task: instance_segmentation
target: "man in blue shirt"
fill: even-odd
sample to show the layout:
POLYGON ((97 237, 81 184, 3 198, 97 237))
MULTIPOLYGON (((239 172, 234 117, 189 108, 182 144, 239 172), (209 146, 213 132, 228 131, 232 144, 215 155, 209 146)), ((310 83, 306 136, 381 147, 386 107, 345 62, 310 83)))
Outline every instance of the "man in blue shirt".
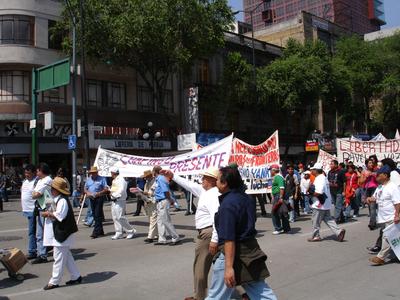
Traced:
POLYGON ((173 202, 169 185, 169 180, 165 176, 160 174, 161 168, 160 166, 155 166, 153 169, 153 175, 156 179, 155 180, 155 186, 154 197, 156 202, 157 208, 157 216, 158 238, 158 242, 154 245, 167 245, 167 241, 166 237, 168 233, 172 237, 172 241, 169 245, 173 246, 180 243, 179 236, 176 231, 174 226, 171 222, 171 218, 169 212, 169 204, 172 204, 173 202))
POLYGON ((255 204, 244 191, 244 185, 239 172, 236 166, 229 166, 221 168, 217 180, 217 186, 220 193, 220 206, 218 212, 215 216, 215 227, 218 234, 219 252, 214 263, 212 281, 208 296, 205 300, 226 300, 230 299, 236 285, 240 284, 246 291, 250 299, 266 299, 275 300, 277 299, 271 288, 265 283, 264 279, 270 275, 265 264, 266 257, 265 253, 261 250, 255 238, 257 232, 255 228, 256 215, 255 212, 255 204))
POLYGON ((90 202, 95 222, 93 232, 91 236, 94 239, 104 235, 103 224, 102 226, 103 218, 104 214, 103 209, 104 196, 109 193, 109 189, 105 178, 98 175, 98 171, 97 167, 93 166, 89 171, 90 176, 87 180, 85 184, 84 190, 86 197, 90 199, 90 202))

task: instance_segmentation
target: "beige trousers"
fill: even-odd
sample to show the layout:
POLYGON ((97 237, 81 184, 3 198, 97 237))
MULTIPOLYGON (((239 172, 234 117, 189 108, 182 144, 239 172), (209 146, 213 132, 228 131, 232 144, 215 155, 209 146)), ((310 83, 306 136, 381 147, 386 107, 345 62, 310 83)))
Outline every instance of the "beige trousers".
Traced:
POLYGON ((155 239, 158 234, 157 225, 157 211, 156 204, 152 202, 148 202, 144 201, 144 209, 146 214, 149 218, 149 225, 148 238, 151 239, 155 239))

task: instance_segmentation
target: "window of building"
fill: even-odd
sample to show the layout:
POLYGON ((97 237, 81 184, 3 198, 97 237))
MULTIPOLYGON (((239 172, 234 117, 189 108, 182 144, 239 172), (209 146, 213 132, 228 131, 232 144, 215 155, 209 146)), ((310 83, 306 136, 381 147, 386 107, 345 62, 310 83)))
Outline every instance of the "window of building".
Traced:
POLYGON ((107 106, 114 108, 124 108, 126 107, 125 86, 123 83, 107 82, 107 99, 108 104, 107 106))
POLYGON ((144 112, 155 112, 155 105, 152 91, 151 89, 147 87, 139 86, 138 89, 138 110, 144 112))
POLYGON ((93 80, 87 80, 87 102, 88 106, 101 107, 102 105, 102 86, 101 81, 93 80))
POLYGON ((96 80, 87 80, 87 100, 88 106, 101 107, 118 108, 122 109, 126 108, 126 87, 124 83, 111 82, 96 80))
POLYGON ((0 102, 24 101, 29 102, 30 98, 30 73, 23 71, 0 71, 0 102))
POLYGON ((66 102, 66 90, 65 86, 63 86, 61 87, 49 90, 47 90, 41 93, 41 98, 43 103, 48 103, 55 104, 53 103, 60 104, 65 104, 66 102))
POLYGON ((0 44, 15 44, 34 45, 34 17, 17 15, 2 15, 0 18, 0 44))
POLYGON ((171 90, 164 90, 163 96, 164 98, 162 104, 163 102, 163 111, 167 113, 174 113, 174 108, 173 95, 173 91, 171 90))
POLYGON ((49 20, 48 23, 48 47, 49 49, 60 50, 62 49, 62 44, 64 37, 66 34, 67 33, 63 33, 56 30, 57 22, 53 20, 49 20))

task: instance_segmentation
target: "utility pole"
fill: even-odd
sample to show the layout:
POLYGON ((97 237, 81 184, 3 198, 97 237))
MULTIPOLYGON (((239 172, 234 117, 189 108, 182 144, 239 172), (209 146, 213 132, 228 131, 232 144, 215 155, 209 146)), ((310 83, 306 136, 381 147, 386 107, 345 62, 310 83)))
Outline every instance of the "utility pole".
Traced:
MULTIPOLYGON (((76 75, 77 71, 76 60, 76 19, 73 13, 71 5, 69 0, 66 0, 66 4, 71 18, 72 24, 72 82, 72 135, 76 137, 77 136, 76 125, 76 75)), ((75 149, 72 149, 72 190, 75 191, 76 189, 76 167, 77 169, 76 162, 76 146, 75 149)))

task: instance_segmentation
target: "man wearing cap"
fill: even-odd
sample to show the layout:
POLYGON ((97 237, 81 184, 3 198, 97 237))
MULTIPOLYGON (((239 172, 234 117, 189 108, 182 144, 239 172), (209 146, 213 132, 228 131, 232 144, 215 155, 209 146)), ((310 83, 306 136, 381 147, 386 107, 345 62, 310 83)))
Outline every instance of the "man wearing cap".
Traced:
POLYGON ((88 172, 90 175, 85 184, 84 191, 86 197, 90 199, 90 202, 95 222, 93 232, 91 236, 94 239, 104 235, 103 225, 102 225, 104 213, 103 212, 103 196, 110 192, 109 191, 105 178, 98 175, 98 171, 97 167, 93 166, 88 172))
POLYGON ((52 276, 49 282, 44 288, 45 291, 59 287, 63 273, 64 266, 66 266, 72 278, 65 284, 70 285, 81 283, 82 279, 79 271, 76 266, 74 259, 69 248, 74 244, 74 233, 78 231, 77 225, 74 217, 74 213, 71 205, 67 198, 70 194, 65 180, 57 176, 51 183, 51 194, 53 198, 52 208, 49 210, 41 213, 42 217, 46 218, 44 230, 44 246, 53 246, 54 252, 53 254, 54 260, 52 276))
POLYGON ((143 198, 144 202, 144 209, 146 214, 149 218, 149 226, 148 235, 144 242, 147 244, 152 243, 156 238, 158 234, 157 225, 157 211, 156 204, 154 196, 155 186, 155 179, 151 170, 148 170, 143 173, 142 178, 145 179, 145 183, 143 191, 141 191, 137 188, 132 188, 130 191, 136 193, 143 198))
POLYGON ((125 213, 127 193, 127 183, 123 177, 119 173, 119 169, 113 166, 110 170, 112 179, 113 179, 112 184, 110 191, 110 196, 112 201, 111 206, 111 210, 112 218, 114 223, 115 231, 115 235, 111 239, 115 240, 123 238, 123 230, 128 234, 126 239, 132 239, 137 231, 130 224, 126 218, 125 213))
POLYGON ((219 207, 219 196, 220 194, 216 186, 216 182, 219 171, 216 167, 210 167, 201 173, 202 177, 202 184, 195 183, 179 176, 174 176, 172 173, 168 172, 173 181, 191 193, 199 199, 195 216, 195 224, 198 234, 196 242, 194 264, 193 263, 194 285, 194 296, 185 298, 185 300, 203 300, 207 295, 208 279, 208 275, 212 262, 213 255, 209 251, 210 248, 216 250, 218 245, 218 237, 216 231, 213 233, 214 216, 219 207))
POLYGON ((313 167, 311 167, 311 171, 316 177, 314 181, 314 186, 315 190, 312 197, 313 203, 312 205, 313 211, 312 221, 313 225, 313 232, 312 237, 307 240, 310 242, 317 242, 322 240, 320 236, 320 226, 322 221, 324 221, 328 227, 332 230, 337 237, 338 242, 342 242, 345 235, 345 229, 340 229, 335 221, 331 216, 330 211, 332 203, 330 190, 329 189, 329 183, 323 172, 323 167, 321 163, 315 163, 313 167))
POLYGON ((166 237, 168 233, 172 238, 172 242, 168 245, 174 246, 180 243, 179 236, 176 231, 174 226, 171 222, 171 218, 169 212, 169 204, 173 204, 174 202, 171 196, 171 192, 168 179, 164 175, 160 174, 162 168, 159 166, 155 166, 153 169, 153 174, 155 178, 155 184, 154 197, 156 202, 157 208, 157 223, 159 236, 158 237, 158 241, 153 245, 167 245, 167 241, 166 237))
POLYGON ((272 204, 272 210, 271 212, 272 216, 272 220, 274 228, 273 234, 276 235, 281 234, 285 232, 290 232, 291 228, 290 227, 288 215, 288 210, 286 204, 283 199, 285 194, 285 181, 283 177, 280 173, 280 169, 279 165, 271 165, 271 175, 273 179, 272 182, 272 197, 273 195, 272 204))
MULTIPOLYGON (((385 165, 377 171, 377 182, 380 184, 371 198, 367 198, 368 203, 377 203, 378 207, 378 224, 382 225, 386 228, 394 223, 399 225, 400 219, 400 188, 394 183, 390 179, 391 168, 387 165, 385 165)), ((383 235, 381 249, 377 256, 370 258, 369 261, 374 265, 381 265, 385 264, 385 259, 389 257, 391 252, 391 248, 388 239, 383 235)))
POLYGON ((345 175, 346 171, 339 168, 339 164, 337 160, 332 160, 330 163, 330 170, 328 173, 328 180, 329 184, 330 192, 335 209, 335 219, 338 224, 343 218, 343 212, 344 198, 343 196, 344 186, 346 179, 345 175))

